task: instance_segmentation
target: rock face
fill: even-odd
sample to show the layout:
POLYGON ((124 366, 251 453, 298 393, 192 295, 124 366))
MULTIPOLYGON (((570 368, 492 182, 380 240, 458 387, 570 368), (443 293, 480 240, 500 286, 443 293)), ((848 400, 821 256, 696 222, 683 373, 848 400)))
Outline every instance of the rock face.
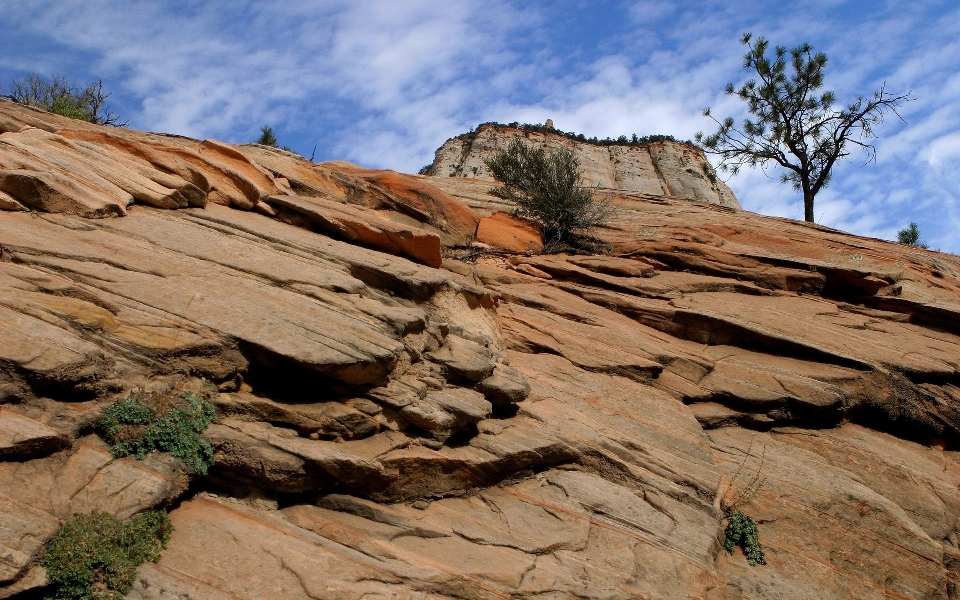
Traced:
POLYGON ((474 178, 489 181, 494 180, 485 163, 499 151, 504 149, 517 137, 532 145, 550 150, 562 148, 571 150, 579 160, 585 186, 719 205, 735 209, 741 209, 735 195, 717 175, 699 148, 671 141, 654 142, 642 146, 618 145, 602 146, 576 141, 559 134, 528 131, 487 123, 470 132, 448 140, 437 151, 433 162, 423 174, 438 177, 474 178))
POLYGON ((544 243, 543 236, 536 226, 506 212, 497 212, 481 219, 477 229, 477 241, 501 249, 516 252, 542 251, 544 243))
POLYGON ((336 163, 316 165, 283 151, 96 127, 0 101, 0 164, 11 179, 0 221, 0 598, 40 597, 49 591, 38 556, 70 515, 102 509, 121 518, 165 506, 176 529, 160 562, 142 565, 130 599, 406 598, 958 598, 960 581, 960 258, 683 199, 609 190, 619 210, 599 235, 612 249, 607 256, 566 256, 464 248, 484 222, 505 230, 504 202, 488 194, 489 181, 460 177, 415 177, 336 163), (178 395, 188 390, 215 404, 218 418, 203 434, 217 453, 208 477, 199 477, 167 453, 115 459, 92 426, 110 402, 141 393, 178 395), (749 566, 743 553, 723 551, 725 516, 739 510, 757 520, 767 565, 749 566))

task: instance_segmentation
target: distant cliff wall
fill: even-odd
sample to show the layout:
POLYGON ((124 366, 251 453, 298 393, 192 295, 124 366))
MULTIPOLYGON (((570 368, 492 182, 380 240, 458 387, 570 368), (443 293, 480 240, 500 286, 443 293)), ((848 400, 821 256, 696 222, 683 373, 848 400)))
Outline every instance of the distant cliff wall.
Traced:
POLYGON ((733 192, 718 176, 700 149, 681 143, 670 141, 653 142, 643 146, 613 145, 606 146, 580 142, 558 134, 529 131, 493 124, 483 124, 475 131, 448 140, 436 152, 434 161, 423 173, 427 175, 461 177, 494 180, 484 162, 507 146, 514 137, 518 136, 535 145, 550 149, 567 148, 575 152, 583 171, 583 180, 586 185, 713 204, 741 209, 733 192))

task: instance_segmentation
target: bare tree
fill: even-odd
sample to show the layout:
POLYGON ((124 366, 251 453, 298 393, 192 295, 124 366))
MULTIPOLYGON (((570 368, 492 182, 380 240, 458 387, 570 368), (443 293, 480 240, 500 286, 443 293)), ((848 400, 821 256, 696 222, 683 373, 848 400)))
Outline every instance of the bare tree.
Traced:
POLYGON ((104 91, 102 80, 98 80, 81 89, 68 81, 64 76, 57 74, 48 79, 36 73, 30 73, 26 77, 13 79, 10 84, 10 98, 16 102, 35 107, 69 117, 98 124, 125 127, 127 122, 121 122, 117 116, 109 110, 105 103, 110 94, 104 91))
POLYGON ((707 108, 703 113, 720 127, 713 135, 697 134, 696 138, 708 151, 721 157, 721 169, 736 174, 742 166, 765 166, 771 161, 785 170, 781 175, 781 182, 790 182, 794 189, 803 193, 805 221, 814 222, 814 198, 830 181, 833 167, 838 160, 850 155, 850 145, 867 151, 868 161, 875 159, 875 147, 866 140, 876 137, 873 128, 883 122, 887 110, 899 116, 897 108, 911 99, 909 93, 891 94, 883 86, 868 99, 861 96, 843 109, 834 109, 835 95, 832 91, 818 92, 823 86, 823 70, 828 61, 825 53, 815 53, 808 43, 789 50, 789 62, 793 72, 787 76, 788 52, 784 46, 776 47, 772 58, 766 57, 770 42, 761 36, 753 44, 751 33, 745 33, 740 41, 750 49, 744 56, 744 69, 755 71, 760 81, 750 79, 738 89, 729 83, 725 91, 747 102, 749 112, 755 117, 746 119, 738 128, 732 116, 718 122, 707 108))
POLYGON ((126 121, 121 122, 118 116, 111 112, 105 103, 106 99, 112 94, 104 92, 102 80, 99 79, 91 84, 84 90, 82 97, 90 109, 94 116, 94 122, 99 124, 120 127, 124 127, 129 123, 126 121))

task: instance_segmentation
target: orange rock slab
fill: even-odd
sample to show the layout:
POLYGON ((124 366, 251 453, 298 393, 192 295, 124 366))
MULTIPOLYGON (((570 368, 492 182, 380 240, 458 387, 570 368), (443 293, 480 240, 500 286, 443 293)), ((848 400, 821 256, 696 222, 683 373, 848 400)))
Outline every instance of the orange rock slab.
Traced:
POLYGON ((409 258, 438 269, 442 262, 440 238, 437 234, 412 226, 404 225, 378 215, 372 211, 326 199, 295 196, 270 196, 267 203, 292 211, 307 218, 316 228, 332 236, 362 245, 409 258))
POLYGON ((478 224, 477 233, 477 241, 487 244, 498 249, 516 252, 536 252, 543 249, 543 237, 537 227, 529 222, 504 212, 497 212, 492 215, 482 218, 478 224))
POLYGON ((334 171, 353 176, 375 185, 391 199, 395 209, 409 214, 418 220, 430 223, 447 234, 446 244, 465 245, 473 239, 480 218, 478 214, 459 200, 439 189, 410 175, 403 174, 388 170, 377 170, 367 169, 343 162, 333 162, 320 165, 334 171))

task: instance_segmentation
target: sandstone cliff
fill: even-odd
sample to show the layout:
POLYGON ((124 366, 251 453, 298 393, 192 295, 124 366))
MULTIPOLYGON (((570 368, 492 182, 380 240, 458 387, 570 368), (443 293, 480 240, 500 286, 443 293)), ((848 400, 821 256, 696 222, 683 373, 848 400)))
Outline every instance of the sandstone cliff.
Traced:
MULTIPOLYGON (((142 564, 130 599, 418 598, 957 598, 960 568, 960 258, 661 194, 616 192, 619 212, 599 234, 613 249, 607 256, 536 255, 469 248, 481 220, 508 207, 487 193, 490 182, 462 177, 417 177, 335 163, 316 165, 284 151, 91 126, 0 101, 0 459, 0 598, 37 598, 47 582, 38 558, 44 544, 73 513, 105 510, 123 519, 148 508, 167 507, 176 529, 159 563, 142 564), (109 403, 135 393, 173 394, 191 390, 217 404, 217 421, 203 433, 216 449, 216 465, 201 478, 166 453, 115 459, 91 426, 109 403), (737 508, 757 519, 768 565, 749 567, 742 553, 722 550, 724 514, 737 508)), ((509 219, 494 219, 487 226, 510 229, 509 219)))
POLYGON ((534 145, 549 149, 565 148, 573 151, 580 162, 584 184, 588 186, 714 204, 739 209, 739 203, 731 190, 717 175, 700 149, 686 144, 670 141, 651 142, 642 146, 620 145, 603 146, 577 141, 556 133, 528 131, 486 122, 475 130, 448 140, 437 150, 433 163, 423 171, 425 175, 471 178, 493 181, 492 175, 484 163, 505 147, 517 136, 534 145))

